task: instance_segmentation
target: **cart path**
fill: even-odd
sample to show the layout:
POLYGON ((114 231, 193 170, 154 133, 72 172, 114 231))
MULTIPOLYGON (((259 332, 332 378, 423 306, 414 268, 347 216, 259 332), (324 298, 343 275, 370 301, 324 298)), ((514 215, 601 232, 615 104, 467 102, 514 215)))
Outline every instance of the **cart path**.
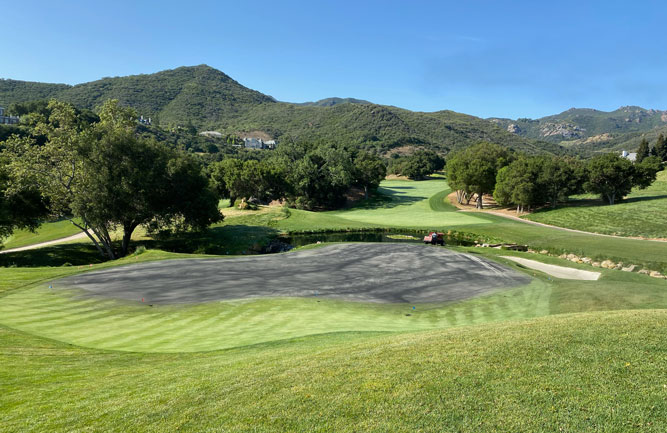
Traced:
POLYGON ((25 246, 4 250, 0 250, 0 254, 3 254, 35 249, 47 246, 52 245, 63 243, 86 238, 87 240, 87 235, 82 232, 70 236, 53 240, 25 246))

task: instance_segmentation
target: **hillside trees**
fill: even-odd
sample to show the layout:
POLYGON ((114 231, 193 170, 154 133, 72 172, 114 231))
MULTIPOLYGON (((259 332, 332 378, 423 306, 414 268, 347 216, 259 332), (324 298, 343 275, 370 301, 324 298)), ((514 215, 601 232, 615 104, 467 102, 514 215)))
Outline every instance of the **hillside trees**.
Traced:
POLYGON ((576 160, 557 157, 543 156, 533 156, 519 155, 516 160, 499 170, 495 189, 493 194, 495 201, 504 206, 517 205, 517 213, 531 207, 549 202, 552 208, 560 201, 564 200, 570 195, 581 191, 583 166, 576 160))
POLYGON ((71 105, 51 100, 48 106, 50 115, 34 124, 34 134, 46 137, 43 146, 36 145, 34 137, 14 137, 6 142, 6 154, 10 159, 10 170, 14 187, 36 184, 52 215, 69 219, 87 235, 102 255, 110 259, 127 254, 132 233, 141 224, 153 230, 202 228, 222 218, 217 209, 217 201, 198 163, 189 156, 154 141, 137 137, 135 133, 136 114, 133 110, 120 107, 116 101, 107 101, 100 110, 100 121, 90 126, 79 117, 71 105), (123 233, 120 248, 116 250, 112 235, 117 228, 123 233))
POLYGON ((636 160, 637 162, 641 162, 644 158, 646 158, 650 156, 650 151, 649 144, 646 138, 642 138, 637 151, 636 160))
POLYGON ((369 190, 376 190, 381 182, 386 176, 386 167, 382 159, 375 155, 363 151, 358 153, 354 160, 354 183, 363 188, 365 197, 368 200, 369 190))
POLYGON ((656 156, 662 161, 667 161, 667 140, 663 134, 659 134, 659 135, 653 148, 656 156))
POLYGON ((403 175, 413 180, 423 180, 427 176, 435 172, 444 168, 445 162, 443 158, 434 151, 426 150, 417 150, 412 154, 407 156, 403 156, 391 161, 391 170, 394 174, 403 175))
POLYGON ((657 172, 661 169, 661 165, 656 157, 649 157, 640 162, 634 164, 628 160, 612 153, 597 156, 588 161, 586 168, 587 173, 586 190, 590 192, 600 194, 603 199, 612 205, 618 200, 629 194, 633 187, 645 188, 655 180, 657 172))
POLYGON ((465 201, 469 202, 474 193, 476 196, 476 208, 483 208, 483 194, 493 193, 496 183, 496 178, 499 170, 511 162, 513 157, 508 150, 498 145, 486 142, 481 142, 473 146, 458 152, 449 157, 447 163, 447 174, 449 183, 452 188, 456 189, 459 202, 465 201))

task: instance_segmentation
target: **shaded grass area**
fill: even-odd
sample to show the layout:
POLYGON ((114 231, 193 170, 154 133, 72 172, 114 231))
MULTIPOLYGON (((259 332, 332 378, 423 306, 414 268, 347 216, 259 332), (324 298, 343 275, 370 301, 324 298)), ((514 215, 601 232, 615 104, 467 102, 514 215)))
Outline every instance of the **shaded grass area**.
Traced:
POLYGON ((643 190, 635 190, 624 200, 612 206, 606 205, 602 200, 590 198, 575 200, 562 207, 555 209, 547 209, 525 216, 529 220, 558 226, 593 232, 606 234, 652 238, 667 238, 667 171, 662 171, 654 184, 643 190))
POLYGON ((62 221, 48 222, 43 224, 33 232, 26 230, 17 230, 10 236, 2 241, 3 249, 11 249, 54 240, 74 235, 82 232, 68 220, 60 220, 62 221))
POLYGON ((667 311, 641 311, 558 316, 499 324, 394 335, 347 333, 331 334, 225 351, 193 354, 154 354, 107 352, 74 347, 0 327, 0 419, 6 432, 99 431, 128 431, 367 432, 511 431, 515 432, 590 431, 622 432, 633 431, 662 432, 667 429, 666 366, 667 360, 667 311))

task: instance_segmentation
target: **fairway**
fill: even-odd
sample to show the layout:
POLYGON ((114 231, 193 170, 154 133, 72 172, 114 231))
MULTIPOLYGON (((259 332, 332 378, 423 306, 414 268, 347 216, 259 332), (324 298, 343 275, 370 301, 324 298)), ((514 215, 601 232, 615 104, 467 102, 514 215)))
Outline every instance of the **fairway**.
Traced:
POLYGON ((425 181, 384 180, 377 192, 383 195, 387 201, 381 205, 376 206, 360 204, 357 208, 327 212, 326 215, 333 216, 346 220, 370 224, 398 227, 436 227, 478 224, 484 224, 488 222, 469 213, 452 212, 455 208, 443 205, 444 200, 428 200, 434 196, 439 197, 446 191, 450 190, 444 178, 425 181))

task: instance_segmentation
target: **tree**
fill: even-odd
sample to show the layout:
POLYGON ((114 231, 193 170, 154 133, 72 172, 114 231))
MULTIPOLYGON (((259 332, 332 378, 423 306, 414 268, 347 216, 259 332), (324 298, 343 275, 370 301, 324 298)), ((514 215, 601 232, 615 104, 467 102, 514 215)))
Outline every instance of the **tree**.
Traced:
POLYGON ((522 155, 507 166, 503 167, 498 171, 495 188, 493 195, 495 200, 500 204, 504 206, 513 205, 517 205, 517 213, 536 204, 543 202, 543 197, 540 197, 540 186, 537 181, 544 162, 543 158, 535 157, 529 157, 522 155))
POLYGON ((21 185, 21 187, 12 189, 10 185, 10 180, 8 162, 6 158, 0 156, 0 241, 11 234, 15 229, 26 229, 33 230, 38 227, 42 219, 48 215, 48 211, 37 188, 33 185, 21 185))
POLYGON ((35 145, 34 140, 27 137, 10 140, 7 146, 13 178, 16 184, 28 182, 36 185, 48 203, 51 214, 67 218, 88 236, 103 256, 112 259, 127 254, 132 233, 140 224, 154 229, 171 227, 179 229, 201 228, 221 219, 216 200, 200 167, 191 157, 152 140, 138 138, 135 133, 136 117, 134 110, 120 107, 117 101, 107 101, 100 110, 100 121, 89 126, 79 118, 71 105, 51 100, 49 118, 35 125, 34 131, 47 137, 43 146, 35 145), (112 234, 117 228, 123 232, 119 251, 115 249, 112 234), (76 222, 75 216, 83 222, 76 222))
POLYGON ((505 149, 498 145, 486 142, 481 142, 449 157, 447 164, 447 172, 449 180, 451 186, 462 192, 456 196, 467 194, 469 201, 472 193, 476 194, 476 208, 483 208, 483 195, 493 193, 499 169, 509 164, 512 159, 511 154, 505 149))
POLYGON ((243 162, 235 158, 227 158, 213 165, 211 174, 215 190, 221 198, 229 198, 230 202, 229 206, 233 207, 235 202, 238 198, 249 197, 252 193, 250 189, 251 185, 247 184, 244 178, 243 168, 243 162))
POLYGON ((354 175, 356 184, 364 188, 365 199, 368 199, 369 190, 376 190, 381 182, 386 176, 386 167, 383 161, 380 157, 371 154, 367 152, 359 152, 354 160, 355 175, 354 175))
POLYGON ((545 157, 538 176, 536 180, 546 200, 550 203, 552 208, 555 208, 558 202, 567 199, 570 195, 582 192, 584 179, 583 174, 584 166, 578 161, 570 158, 568 159, 560 157, 545 157))
POLYGON ((656 156, 662 161, 667 161, 667 141, 662 133, 659 135, 653 148, 655 152, 655 156, 656 156))
POLYGON ((656 157, 650 157, 641 162, 634 164, 628 160, 613 153, 595 156, 587 163, 587 171, 588 177, 585 187, 587 191, 599 194, 611 205, 631 192, 633 187, 646 188, 655 180, 657 171, 661 170, 661 165, 656 157))
POLYGON ((639 147, 637 151, 636 162, 640 162, 645 158, 651 155, 650 154, 649 144, 646 138, 642 138, 639 147))

